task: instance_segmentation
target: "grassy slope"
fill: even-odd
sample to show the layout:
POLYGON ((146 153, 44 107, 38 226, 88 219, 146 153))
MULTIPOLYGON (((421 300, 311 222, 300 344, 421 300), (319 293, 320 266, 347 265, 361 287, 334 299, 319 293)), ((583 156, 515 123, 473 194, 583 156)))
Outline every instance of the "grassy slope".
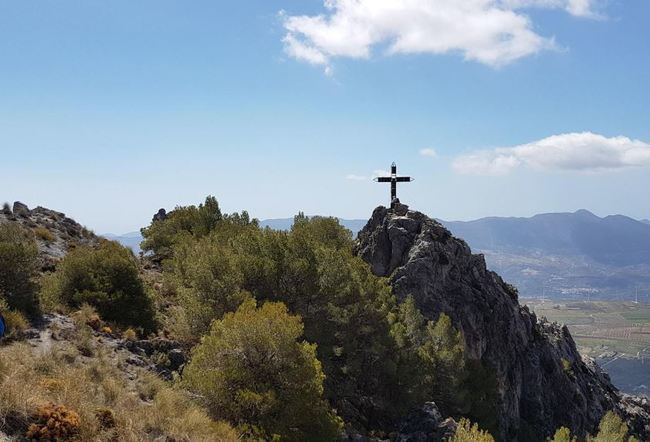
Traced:
POLYGON ((47 404, 62 405, 79 416, 79 421, 75 428, 75 440, 110 441, 114 440, 135 441, 153 440, 159 437, 180 441, 238 441, 238 435, 229 425, 211 420, 203 409, 194 404, 185 392, 170 385, 145 370, 125 363, 127 354, 102 342, 102 338, 77 321, 71 328, 61 328, 55 325, 28 342, 16 342, 0 347, 0 431, 18 438, 26 433, 30 424, 35 423, 37 410, 47 404), (102 421, 101 416, 111 415, 108 423, 102 421))

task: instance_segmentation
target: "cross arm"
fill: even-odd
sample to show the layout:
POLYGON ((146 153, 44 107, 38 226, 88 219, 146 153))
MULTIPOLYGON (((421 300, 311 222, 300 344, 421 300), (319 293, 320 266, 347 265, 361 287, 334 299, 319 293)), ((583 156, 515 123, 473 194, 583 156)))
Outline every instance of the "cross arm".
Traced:
POLYGON ((394 179, 398 182, 410 182, 414 180, 410 177, 397 177, 394 179))
POLYGON ((391 182, 392 178, 390 177, 378 177, 374 179, 376 180, 374 181, 379 182, 391 182))

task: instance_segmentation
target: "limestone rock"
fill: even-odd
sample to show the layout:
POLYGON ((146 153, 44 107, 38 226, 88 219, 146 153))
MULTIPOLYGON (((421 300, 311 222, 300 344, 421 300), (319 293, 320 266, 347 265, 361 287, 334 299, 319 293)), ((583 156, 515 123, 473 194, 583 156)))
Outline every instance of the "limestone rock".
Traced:
POLYGON ((28 216, 30 212, 28 206, 23 203, 19 201, 17 201, 13 203, 13 207, 12 211, 14 215, 19 216, 28 216))
POLYGON ((567 328, 538 318, 526 307, 519 304, 516 290, 487 268, 482 255, 474 255, 465 242, 452 236, 441 224, 421 213, 400 207, 396 210, 378 206, 367 224, 358 235, 357 253, 369 264, 376 275, 388 277, 394 293, 400 301, 411 295, 425 316, 435 321, 441 313, 447 314, 466 339, 466 354, 494 371, 498 387, 498 417, 501 433, 499 438, 505 440, 521 440, 532 433, 541 439, 552 434, 559 426, 566 426, 581 435, 595 430, 600 419, 607 410, 615 409, 627 417, 633 427, 643 439, 649 439, 647 407, 635 400, 623 398, 611 383, 608 376, 593 362, 581 357, 567 328))
POLYGON ((41 270, 49 271, 53 270, 59 260, 72 248, 81 245, 93 245, 100 241, 98 237, 78 223, 64 214, 40 206, 31 210, 24 204, 18 201, 13 204, 13 211, 0 210, 0 223, 17 223, 26 229, 34 232, 34 237, 38 245, 41 270))
POLYGON ((439 442, 448 440, 455 432, 457 427, 456 422, 451 418, 443 419, 435 403, 433 402, 427 402, 419 409, 412 412, 403 419, 398 425, 398 431, 389 439, 382 439, 360 435, 349 430, 341 440, 345 442, 386 442, 390 441, 403 442, 439 442))
POLYGON ((426 402, 424 406, 408 415, 399 426, 399 433, 396 439, 399 442, 426 442, 447 440, 447 438, 455 433, 456 426, 454 421, 450 418, 444 421, 435 403, 433 402, 426 402))

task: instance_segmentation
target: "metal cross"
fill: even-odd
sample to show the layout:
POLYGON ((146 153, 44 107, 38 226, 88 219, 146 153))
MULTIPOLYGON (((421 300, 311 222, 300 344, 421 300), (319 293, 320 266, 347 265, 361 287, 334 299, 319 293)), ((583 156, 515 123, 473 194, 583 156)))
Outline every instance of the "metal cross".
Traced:
POLYGON ((397 176, 397 165, 393 162, 391 166, 391 177, 378 177, 374 179, 377 182, 383 183, 384 182, 391 182, 391 208, 394 208, 394 204, 397 198, 397 182, 410 182, 414 180, 410 177, 401 177, 397 176))

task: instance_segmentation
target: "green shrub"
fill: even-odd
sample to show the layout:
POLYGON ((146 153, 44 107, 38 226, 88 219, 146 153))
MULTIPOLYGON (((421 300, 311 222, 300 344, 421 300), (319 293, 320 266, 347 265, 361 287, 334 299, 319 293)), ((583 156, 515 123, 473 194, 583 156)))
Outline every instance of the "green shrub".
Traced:
POLYGON ((184 308, 178 319, 183 322, 187 329, 184 333, 188 336, 184 339, 197 339, 208 331, 212 320, 221 318, 226 312, 231 312, 237 309, 242 302, 250 297, 241 289, 242 277, 235 254, 229 247, 224 247, 215 234, 200 241, 187 240, 177 245, 172 262, 174 270, 171 283, 175 288, 179 304, 184 308))
POLYGON ((468 419, 460 419, 455 435, 450 440, 450 442, 494 442, 494 438, 486 431, 480 430, 477 424, 472 424, 468 419))
POLYGON ((17 311, 13 311, 9 310, 3 312, 3 316, 5 320, 6 331, 9 337, 20 337, 25 330, 30 326, 29 322, 21 312, 17 311))
POLYGON ((555 433, 553 439, 550 440, 550 442, 577 442, 577 438, 571 435, 571 430, 565 427, 560 427, 555 433))
POLYGON ((82 246, 70 251, 58 265, 56 271, 43 287, 41 295, 46 305, 60 304, 72 308, 78 308, 87 303, 96 309, 102 319, 123 325, 141 327, 146 331, 152 331, 155 326, 153 307, 152 302, 139 275, 138 263, 130 250, 113 241, 102 241, 97 248, 82 246))
POLYGON ((632 436, 628 436, 628 427, 618 415, 612 411, 608 411, 603 417, 599 425, 599 432, 592 440, 592 442, 631 442, 638 440, 632 436))
POLYGON ((170 213, 164 221, 153 221, 151 225, 140 230, 144 238, 141 244, 142 250, 152 254, 153 259, 160 262, 173 257, 173 246, 181 239, 191 237, 198 238, 208 235, 222 220, 226 219, 238 224, 257 224, 256 220, 251 221, 247 212, 237 213, 230 215, 222 213, 215 197, 207 196, 203 204, 196 206, 177 207, 170 213))
POLYGON ((35 315, 39 310, 36 295, 36 287, 34 280, 37 269, 38 248, 30 232, 13 223, 0 224, 0 298, 5 300, 10 308, 18 310, 29 315, 35 315))
POLYGON ((567 359, 562 357, 561 362, 563 371, 570 377, 574 377, 574 373, 573 371, 571 362, 567 359))
POLYGON ((284 440, 293 441, 311 440, 316 441, 329 441, 338 439, 341 428, 341 423, 322 396, 324 375, 316 355, 316 346, 299 340, 303 332, 303 325, 299 317, 288 314, 287 307, 280 303, 266 303, 258 309, 253 301, 247 301, 234 313, 227 313, 223 319, 213 323, 211 331, 194 350, 192 359, 184 373, 184 382, 187 387, 201 396, 215 417, 224 418, 248 432, 269 439, 279 436, 284 440))

